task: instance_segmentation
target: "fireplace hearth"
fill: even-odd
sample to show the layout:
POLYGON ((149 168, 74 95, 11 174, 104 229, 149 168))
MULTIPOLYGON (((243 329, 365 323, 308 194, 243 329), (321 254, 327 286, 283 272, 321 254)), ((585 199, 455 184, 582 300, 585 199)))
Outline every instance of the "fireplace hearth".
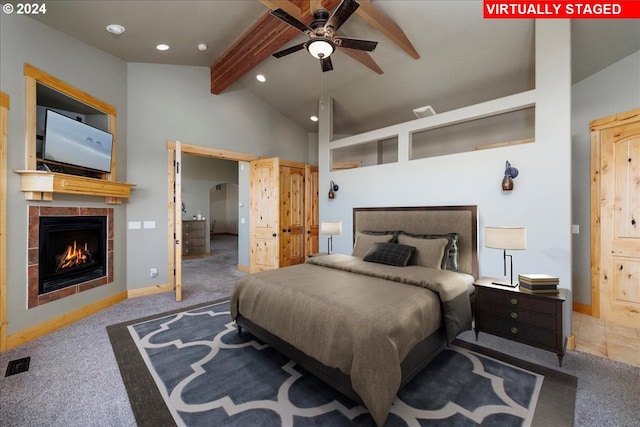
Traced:
POLYGON ((39 235, 39 283, 38 290, 39 296, 53 291, 101 277, 106 275, 106 256, 107 222, 106 216, 83 216, 75 217, 55 216, 49 217, 41 216, 40 220, 39 235))
POLYGON ((29 209, 28 264, 28 273, 27 288, 29 309, 79 293, 109 284, 113 282, 114 232, 114 208, 45 206, 31 205, 29 209))

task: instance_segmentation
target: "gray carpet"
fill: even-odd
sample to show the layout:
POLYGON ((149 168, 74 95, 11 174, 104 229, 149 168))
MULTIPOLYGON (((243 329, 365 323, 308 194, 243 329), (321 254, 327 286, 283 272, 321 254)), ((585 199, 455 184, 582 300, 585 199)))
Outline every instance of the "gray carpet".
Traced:
MULTIPOLYGON (((171 293, 131 299, 102 311, 73 324, 0 355, 0 367, 3 375, 9 361, 31 356, 30 371, 6 377, 0 375, 0 426, 133 426, 137 424, 106 332, 106 326, 217 299, 223 293, 206 285, 196 288, 184 287, 184 302, 176 303, 171 293)), ((575 426, 638 426, 637 408, 640 401, 640 369, 585 353, 571 351, 565 356, 562 371, 578 377, 575 417, 575 426)), ((478 344, 557 370, 557 358, 554 354, 481 333, 478 344)), ((237 260, 232 266, 222 266, 213 274, 217 282, 229 285, 240 274, 236 269, 237 260)), ((465 332, 460 338, 476 343, 472 332, 465 332)))

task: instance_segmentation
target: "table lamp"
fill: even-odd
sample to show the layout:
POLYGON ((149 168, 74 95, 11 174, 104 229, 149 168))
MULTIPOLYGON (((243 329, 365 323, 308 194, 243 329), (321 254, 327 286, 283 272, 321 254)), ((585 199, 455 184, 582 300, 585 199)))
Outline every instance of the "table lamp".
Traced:
POLYGON ((487 226, 485 229, 485 247, 499 249, 503 249, 504 274, 506 278, 507 272, 507 256, 510 260, 510 283, 498 282, 492 282, 493 284, 503 286, 516 287, 518 284, 513 282, 513 268, 512 255, 506 253, 507 250, 522 250, 526 249, 526 227, 487 226))
POLYGON ((332 248, 332 239, 333 235, 342 235, 342 221, 334 221, 332 222, 321 222, 321 234, 325 235, 329 235, 327 248, 330 255, 332 248))

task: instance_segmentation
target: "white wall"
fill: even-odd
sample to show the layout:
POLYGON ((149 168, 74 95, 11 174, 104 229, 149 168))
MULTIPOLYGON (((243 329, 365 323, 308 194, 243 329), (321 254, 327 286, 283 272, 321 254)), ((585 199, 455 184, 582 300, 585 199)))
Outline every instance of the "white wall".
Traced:
POLYGON ((573 224, 579 225, 580 233, 573 236, 573 278, 574 300, 587 305, 591 305, 590 268, 590 182, 590 139, 589 122, 593 120, 640 107, 640 51, 639 51, 574 85, 572 89, 572 184, 573 224))
MULTIPOLYGON (((571 226, 570 88, 570 24, 564 20, 536 21, 536 90, 521 97, 531 97, 536 104, 535 143, 408 161, 409 132, 432 121, 439 120, 438 116, 402 124, 363 135, 362 140, 376 140, 395 132, 399 134, 399 163, 333 172, 329 172, 329 148, 359 142, 353 137, 331 142, 329 111, 321 117, 319 144, 320 189, 327 188, 330 179, 340 186, 335 199, 329 200, 321 190, 320 205, 320 221, 342 220, 344 234, 333 238, 334 252, 350 253, 352 246, 352 208, 366 206, 479 205, 479 254, 481 275, 502 277, 502 253, 498 250, 484 248, 484 225, 522 225, 527 227, 527 250, 514 252, 514 274, 542 272, 559 276, 562 287, 571 288, 571 226), (501 184, 506 159, 520 171, 513 192, 502 192, 501 184)), ((452 122, 464 115, 462 111, 445 113, 452 122)), ((326 239, 320 238, 321 250, 326 250, 326 239)), ((495 105, 508 104, 506 100, 496 100, 495 105)))
POLYGON ((125 237, 126 221, 125 215, 126 205, 114 206, 114 279, 112 283, 27 310, 27 241, 28 225, 27 210, 29 205, 106 207, 103 197, 55 195, 53 202, 26 202, 20 190, 20 177, 10 171, 25 169, 25 87, 24 64, 28 63, 57 78, 104 101, 117 109, 117 180, 126 182, 127 150, 127 90, 125 62, 54 30, 28 17, 0 13, 0 90, 10 95, 10 108, 8 116, 7 212, 8 220, 7 240, 9 245, 7 265, 7 311, 9 336, 24 329, 44 323, 60 315, 126 291, 126 268, 127 250, 125 237))
MULTIPOLYGON (((229 90, 220 95, 209 94, 210 70, 206 67, 129 63, 127 69, 129 138, 132 142, 128 152, 128 179, 137 185, 127 209, 127 218, 131 221, 155 220, 157 225, 155 229, 130 230, 127 235, 129 254, 127 273, 129 289, 168 283, 167 216, 167 140, 179 140, 184 143, 248 153, 268 157, 276 156, 297 161, 307 161, 308 136, 306 132, 249 92, 243 89, 229 90), (151 267, 157 267, 160 275, 153 280, 148 273, 151 267)), ((239 258, 245 259, 240 250, 248 251, 248 245, 239 244, 239 258)), ((201 210, 205 211, 208 206, 206 202, 201 210)))

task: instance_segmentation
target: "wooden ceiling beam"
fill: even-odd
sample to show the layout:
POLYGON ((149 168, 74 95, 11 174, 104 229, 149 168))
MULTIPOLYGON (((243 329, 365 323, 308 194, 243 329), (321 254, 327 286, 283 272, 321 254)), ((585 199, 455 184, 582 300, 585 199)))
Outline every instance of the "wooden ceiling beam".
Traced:
POLYGON ((285 44, 300 34, 300 32, 266 12, 258 20, 255 24, 244 33, 210 66, 211 74, 211 93, 219 94, 237 80, 276 51, 285 44))
MULTIPOLYGON (((219 94, 257 65, 282 48, 289 42, 301 33, 301 32, 266 12, 225 51, 210 65, 211 79, 210 91, 214 94, 219 94)), ((323 7, 329 10, 334 10, 342 0, 257 0, 270 9, 281 8, 304 23, 310 25, 313 19, 311 7, 323 7)), ((379 74, 382 74, 382 70, 368 53, 351 49, 341 49, 343 52, 379 74)))
POLYGON ((386 36, 395 44, 416 60, 420 58, 420 56, 404 32, 390 19, 383 13, 377 9, 371 4, 370 0, 359 0, 360 6, 355 12, 368 23, 386 36))
POLYGON ((383 74, 383 71, 373 59, 366 51, 352 49, 342 48, 340 51, 354 59, 364 65, 378 74, 383 74))
POLYGON ((262 4, 270 10, 274 10, 278 8, 283 10, 296 18, 301 21, 303 21, 303 12, 301 8, 295 5, 288 0, 257 0, 262 4))

